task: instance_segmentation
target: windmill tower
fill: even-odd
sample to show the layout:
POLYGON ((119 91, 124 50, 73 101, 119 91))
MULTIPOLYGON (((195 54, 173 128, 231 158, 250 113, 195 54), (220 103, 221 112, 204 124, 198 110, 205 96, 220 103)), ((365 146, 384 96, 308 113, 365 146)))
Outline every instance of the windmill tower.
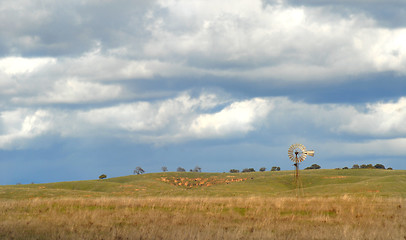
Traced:
POLYGON ((295 170, 295 180, 296 190, 297 190, 303 187, 302 186, 299 175, 299 163, 303 162, 306 158, 308 155, 313 157, 314 155, 314 150, 306 150, 305 146, 301 144, 297 143, 291 145, 288 150, 288 155, 290 159, 290 160, 294 162, 295 170))

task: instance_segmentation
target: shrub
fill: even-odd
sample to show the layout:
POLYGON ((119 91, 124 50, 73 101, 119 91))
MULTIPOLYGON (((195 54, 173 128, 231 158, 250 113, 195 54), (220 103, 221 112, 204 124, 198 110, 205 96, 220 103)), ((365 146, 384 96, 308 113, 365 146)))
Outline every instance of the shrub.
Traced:
POLYGON ((264 167, 262 167, 258 170, 261 172, 267 171, 266 170, 266 168, 264 167))
POLYGON ((385 166, 382 164, 377 164, 373 166, 375 167, 373 168, 380 169, 385 169, 385 166))
POLYGON ((313 164, 309 167, 308 167, 304 169, 320 169, 321 167, 317 164, 313 164))
POLYGON ((99 179, 103 179, 107 178, 107 175, 103 174, 99 176, 99 179))
POLYGON ((232 169, 228 172, 233 173, 239 173, 240 171, 236 169, 232 169))
POLYGON ((179 167, 177 168, 177 172, 184 172, 187 170, 183 169, 185 168, 179 167))
POLYGON ((274 166, 271 168, 271 171, 280 171, 280 167, 274 166))
POLYGON ((354 164, 352 167, 352 169, 359 169, 361 167, 357 164, 354 164))
POLYGON ((242 170, 243 173, 248 172, 255 172, 255 169, 253 168, 246 168, 242 170))

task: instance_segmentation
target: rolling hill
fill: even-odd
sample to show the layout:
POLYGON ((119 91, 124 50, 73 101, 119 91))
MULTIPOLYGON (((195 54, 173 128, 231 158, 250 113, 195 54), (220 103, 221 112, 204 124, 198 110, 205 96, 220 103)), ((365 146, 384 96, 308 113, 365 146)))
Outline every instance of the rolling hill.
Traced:
POLYGON ((308 197, 328 197, 348 195, 357 196, 406 197, 406 170, 357 169, 325 170, 304 170, 300 171, 302 187, 298 190, 294 182, 294 171, 239 173, 207 173, 177 172, 155 173, 119 177, 101 180, 93 180, 40 184, 12 185, 0 186, 0 199, 18 199, 64 197, 106 197, 110 196, 147 197, 162 197, 166 196, 173 197, 230 197, 234 196, 243 197, 259 196, 266 197, 288 197, 298 195, 308 197))

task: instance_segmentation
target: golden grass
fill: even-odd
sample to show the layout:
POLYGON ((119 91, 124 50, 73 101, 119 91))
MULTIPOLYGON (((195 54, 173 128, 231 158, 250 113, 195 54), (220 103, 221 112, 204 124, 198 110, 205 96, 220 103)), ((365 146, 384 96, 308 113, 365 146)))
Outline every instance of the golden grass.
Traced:
POLYGON ((195 197, 181 198, 158 197, 137 199, 138 198, 77 198, 14 200, 0 200, 0 239, 170 239, 334 239, 406 239, 406 200, 391 198, 362 198, 348 197, 326 198, 267 198, 263 197, 247 198, 199 198, 195 197))

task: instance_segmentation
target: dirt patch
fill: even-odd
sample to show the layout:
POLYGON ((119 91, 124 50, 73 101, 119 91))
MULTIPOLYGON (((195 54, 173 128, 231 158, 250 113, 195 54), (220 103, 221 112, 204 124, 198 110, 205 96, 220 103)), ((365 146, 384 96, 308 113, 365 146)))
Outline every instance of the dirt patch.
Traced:
POLYGON ((177 177, 161 177, 159 180, 166 183, 177 186, 186 188, 190 188, 207 187, 220 184, 228 184, 246 181, 248 179, 246 178, 239 178, 231 176, 227 176, 227 178, 210 177, 208 178, 199 178, 177 177))

